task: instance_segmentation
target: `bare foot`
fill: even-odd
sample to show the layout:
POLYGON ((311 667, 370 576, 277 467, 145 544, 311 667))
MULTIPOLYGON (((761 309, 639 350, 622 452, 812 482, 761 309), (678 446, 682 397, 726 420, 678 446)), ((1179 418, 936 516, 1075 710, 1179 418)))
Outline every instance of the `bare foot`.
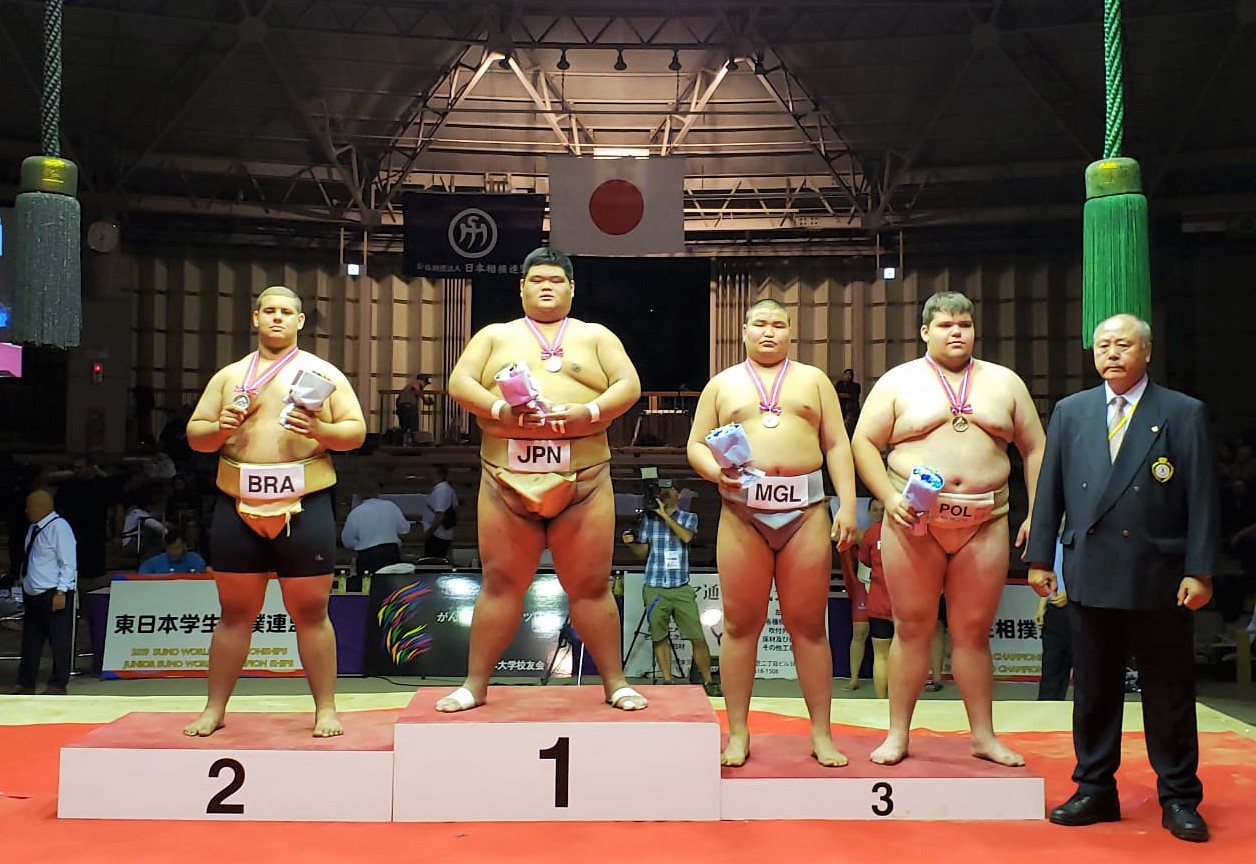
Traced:
POLYGON ((977 758, 987 760, 1008 767, 1022 767, 1025 763, 1023 757, 1007 747, 996 738, 987 742, 979 743, 974 740, 972 746, 972 755, 977 758))
POLYGON ((486 700, 484 696, 476 697, 467 687, 460 687, 435 702, 435 708, 438 712, 447 713, 455 713, 475 708, 484 704, 486 700))
POLYGON ((848 759, 839 751, 835 747, 830 737, 823 735, 812 735, 812 757, 816 759, 819 764, 826 767, 842 767, 848 764, 848 759))
POLYGON ((874 763, 882 765, 894 765, 900 762, 909 755, 908 748, 908 742, 906 736, 901 737, 894 734, 889 734, 883 743, 871 752, 870 759, 874 763))
POLYGON ((190 737, 207 737, 224 726, 224 711, 206 708, 198 717, 184 728, 183 733, 190 737))
POLYGON ((739 767, 744 765, 750 756, 749 734, 735 736, 730 734, 728 742, 721 754, 720 762, 722 766, 731 767, 739 767))
POLYGON ((841 686, 841 689, 845 691, 854 691, 859 689, 860 685, 858 679, 854 679, 852 678, 845 684, 841 686))
POLYGON ((334 708, 316 710, 313 732, 313 737, 325 738, 338 736, 344 734, 344 729, 334 708))

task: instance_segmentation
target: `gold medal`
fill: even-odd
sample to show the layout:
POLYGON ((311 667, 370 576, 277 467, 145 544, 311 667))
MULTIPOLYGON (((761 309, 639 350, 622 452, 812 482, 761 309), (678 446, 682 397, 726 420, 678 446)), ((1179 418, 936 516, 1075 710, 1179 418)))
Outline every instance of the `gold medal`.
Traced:
POLYGON ((958 432, 963 432, 969 428, 969 421, 962 415, 957 413, 953 418, 951 425, 958 432))
POLYGON ((1174 466, 1169 462, 1167 458, 1162 456, 1155 460, 1150 468, 1151 474, 1156 481, 1163 484, 1171 480, 1175 472, 1174 466))

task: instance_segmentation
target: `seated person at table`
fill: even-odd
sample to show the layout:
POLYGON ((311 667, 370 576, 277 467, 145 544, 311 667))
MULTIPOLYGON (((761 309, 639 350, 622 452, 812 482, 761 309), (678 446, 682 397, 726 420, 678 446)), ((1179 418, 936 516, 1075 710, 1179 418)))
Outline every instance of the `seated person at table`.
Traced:
POLYGON ((196 552, 188 549, 182 533, 178 531, 169 531, 165 537, 165 551, 146 560, 140 566, 138 572, 142 574, 198 574, 206 571, 206 561, 196 552))

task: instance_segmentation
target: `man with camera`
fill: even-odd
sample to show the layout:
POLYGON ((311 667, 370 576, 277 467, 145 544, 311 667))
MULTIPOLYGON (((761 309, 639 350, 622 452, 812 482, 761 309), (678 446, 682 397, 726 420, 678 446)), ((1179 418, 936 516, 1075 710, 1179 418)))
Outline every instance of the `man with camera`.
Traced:
POLYGON ((670 479, 661 479, 647 489, 642 513, 636 531, 624 531, 621 538, 646 565, 642 599, 649 616, 649 630, 655 656, 665 684, 673 683, 668 633, 670 621, 674 619, 681 636, 691 643, 693 656, 708 695, 720 695, 712 680, 711 657, 703 633, 694 589, 689 585, 688 547, 696 532, 698 521, 696 514, 678 508, 679 495, 670 479))

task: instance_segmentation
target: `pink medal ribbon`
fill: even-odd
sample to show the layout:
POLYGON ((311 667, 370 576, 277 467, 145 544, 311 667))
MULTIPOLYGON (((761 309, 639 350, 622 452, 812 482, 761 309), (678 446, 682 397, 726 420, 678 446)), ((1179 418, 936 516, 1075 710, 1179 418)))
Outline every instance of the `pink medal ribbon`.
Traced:
POLYGON ((780 395, 784 380, 789 370, 790 360, 786 357, 780 364, 773 383, 770 396, 765 389, 754 366, 748 358, 744 363, 745 371, 751 380, 759 397, 759 409, 763 416, 761 422, 767 429, 776 428, 780 422, 781 408, 779 404, 780 395))
POLYGON ((260 351, 255 351, 252 355, 243 380, 241 384, 235 387, 236 397, 232 400, 232 404, 247 411, 253 398, 257 396, 261 389, 278 375, 278 373, 300 353, 299 347, 294 346, 291 350, 278 359, 259 377, 255 378, 260 356, 260 351))
POLYGON ((544 336, 531 318, 525 316, 523 320, 542 349, 540 354, 544 369, 551 372, 561 371, 563 351, 562 344, 570 318, 564 317, 553 342, 549 342, 544 336))
POLYGON ((956 431, 963 432, 969 427, 969 421, 963 415, 972 415, 973 409, 969 403, 970 377, 974 362, 971 357, 965 371, 958 395, 950 384, 935 361, 926 354, 925 359, 928 365, 933 369, 947 396, 953 418, 951 424, 956 431))

